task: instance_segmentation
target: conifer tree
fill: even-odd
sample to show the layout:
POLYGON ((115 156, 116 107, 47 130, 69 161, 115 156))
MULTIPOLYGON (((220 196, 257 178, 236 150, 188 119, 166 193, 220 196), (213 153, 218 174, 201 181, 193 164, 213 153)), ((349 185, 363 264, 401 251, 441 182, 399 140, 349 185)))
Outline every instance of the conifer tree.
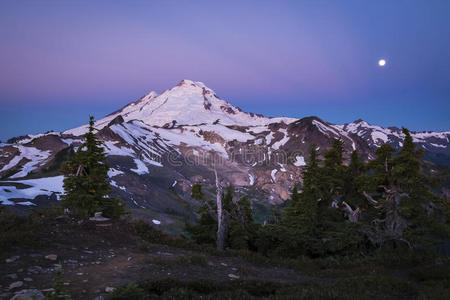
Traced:
POLYGON ((343 157, 344 151, 343 144, 342 140, 338 139, 333 139, 332 146, 330 149, 325 152, 324 156, 325 156, 323 172, 323 181, 326 185, 326 189, 328 190, 328 194, 321 203, 322 205, 327 206, 331 205, 332 197, 334 195, 340 195, 344 186, 344 180, 345 168, 343 164, 343 157))
MULTIPOLYGON (((295 184, 291 193, 291 200, 289 206, 285 209, 281 224, 283 229, 281 232, 285 240, 280 242, 280 251, 285 253, 290 252, 300 254, 317 252, 313 249, 317 248, 317 244, 321 237, 318 226, 318 204, 325 195, 322 174, 319 164, 318 154, 316 149, 316 145, 312 144, 310 149, 308 162, 303 171, 303 179, 302 194, 298 193, 295 184)), ((280 234, 280 229, 277 234, 280 234)))
POLYGON ((357 150, 354 150, 350 157, 350 162, 348 166, 345 171, 345 179, 343 193, 343 200, 349 205, 353 207, 367 207, 367 203, 363 197, 361 189, 364 182, 364 170, 365 166, 363 162, 360 158, 358 154, 357 150))
POLYGON ((200 183, 195 183, 192 187, 191 194, 191 198, 198 200, 203 200, 204 195, 202 191, 202 187, 200 183))
POLYGON ((238 202, 234 204, 232 210, 230 214, 231 220, 229 227, 229 231, 228 238, 229 246, 234 249, 247 249, 256 250, 256 241, 258 230, 260 226, 255 223, 251 211, 251 206, 250 202, 246 196, 243 196, 238 202))
POLYGON ((208 200, 204 199, 204 194, 202 191, 202 187, 200 183, 195 183, 192 188, 191 193, 191 198, 198 200, 202 203, 201 204, 197 212, 200 216, 199 220, 197 224, 193 225, 186 223, 186 229, 190 234, 193 240, 200 244, 215 244, 216 240, 217 220, 217 215, 215 211, 216 209, 213 201, 208 200))
POLYGON ((238 202, 238 211, 239 209, 238 219, 244 224, 250 224, 254 222, 252 214, 250 201, 248 200, 247 196, 243 196, 238 202))
MULTIPOLYGON (((314 237, 310 242, 311 246, 310 252, 314 255, 322 255, 326 253, 338 253, 351 251, 360 244, 360 240, 356 224, 349 223, 347 219, 354 223, 359 214, 359 209, 351 208, 344 200, 346 189, 346 184, 348 171, 348 167, 344 166, 344 149, 342 140, 338 139, 334 139, 331 148, 325 152, 324 168, 320 168, 315 172, 319 175, 314 176, 315 188, 313 193, 315 197, 319 199, 316 210, 316 226, 313 227, 314 237)), ((309 190, 305 185, 305 193, 309 190)), ((356 154, 353 155, 356 163, 356 154)))
POLYGON ((63 165, 63 171, 65 175, 64 182, 65 195, 62 198, 62 203, 64 207, 68 208, 80 217, 85 218, 93 215, 95 212, 100 211, 107 217, 116 218, 125 213, 124 204, 117 198, 111 198, 109 195, 111 190, 107 174, 109 168, 104 161, 106 157, 100 141, 98 141, 94 133, 94 120, 91 115, 90 119, 88 132, 84 135, 85 141, 78 149, 75 155, 63 165))
POLYGON ((233 195, 234 193, 233 188, 230 184, 226 189, 226 191, 223 195, 222 199, 223 203, 223 208, 226 212, 231 213, 233 209, 235 209, 234 205, 233 204, 233 195))
POLYGON ((355 178, 361 175, 363 171, 364 167, 364 163, 362 162, 356 149, 352 152, 352 153, 350 157, 350 162, 348 168, 348 172, 352 178, 355 178))
POLYGON ((412 247, 418 243, 423 243, 425 235, 436 234, 435 229, 439 228, 448 233, 448 229, 443 228, 436 220, 434 215, 439 208, 439 197, 432 193, 430 181, 421 171, 421 161, 423 154, 422 150, 417 150, 409 131, 403 127, 404 140, 402 148, 396 156, 391 155, 394 151, 392 147, 383 144, 377 151, 377 159, 370 163, 376 173, 371 179, 372 195, 364 193, 367 199, 378 213, 379 217, 373 222, 378 225, 369 233, 369 237, 374 244, 380 246, 386 243, 405 243, 412 247))
POLYGON ((290 204, 285 208, 283 217, 282 221, 282 225, 296 230, 303 233, 310 231, 310 228, 315 226, 315 220, 317 216, 317 201, 311 193, 305 193, 305 191, 300 195, 295 184, 291 192, 290 204))

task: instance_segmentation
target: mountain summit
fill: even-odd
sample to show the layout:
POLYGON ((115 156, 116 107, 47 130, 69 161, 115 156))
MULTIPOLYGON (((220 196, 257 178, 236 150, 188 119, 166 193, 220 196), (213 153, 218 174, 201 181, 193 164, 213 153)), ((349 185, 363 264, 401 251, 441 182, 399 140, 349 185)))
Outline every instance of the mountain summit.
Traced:
MULTIPOLYGON (((229 125, 249 126, 266 125, 270 123, 284 121, 282 122, 289 123, 297 119, 291 118, 268 118, 258 114, 244 112, 238 107, 232 105, 226 101, 219 98, 213 90, 207 87, 204 83, 185 79, 175 86, 159 95, 153 91, 140 99, 129 104, 120 110, 115 112, 96 122, 96 128, 101 129, 120 114, 125 121, 139 120, 148 125, 162 127, 170 127, 182 125, 216 124, 229 125)), ((82 130, 86 130, 85 126, 66 132, 75 134, 82 130)))

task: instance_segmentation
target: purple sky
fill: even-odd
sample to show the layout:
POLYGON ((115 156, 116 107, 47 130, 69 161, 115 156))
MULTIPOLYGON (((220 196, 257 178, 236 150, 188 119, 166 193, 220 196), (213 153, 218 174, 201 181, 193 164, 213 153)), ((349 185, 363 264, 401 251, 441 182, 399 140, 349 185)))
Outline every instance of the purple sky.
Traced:
POLYGON ((13 136, 50 130, 64 130, 86 122, 89 114, 101 117, 153 90, 162 92, 185 78, 203 82, 223 98, 245 110, 270 116, 283 115, 297 117, 316 115, 330 122, 343 123, 361 118, 378 125, 406 126, 413 130, 450 130, 450 0, 324 1, 99 1, 89 0, 67 1, 15 1, 1 0, 0 6, 0 139, 4 140, 13 136), (383 69, 376 64, 381 57, 388 61, 383 69))

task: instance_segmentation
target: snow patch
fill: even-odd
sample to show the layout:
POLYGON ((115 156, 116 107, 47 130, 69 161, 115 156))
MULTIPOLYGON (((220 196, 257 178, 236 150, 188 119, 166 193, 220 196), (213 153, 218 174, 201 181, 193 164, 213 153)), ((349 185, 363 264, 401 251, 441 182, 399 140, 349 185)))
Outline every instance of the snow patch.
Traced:
POLYGON ((28 201, 24 201, 26 202, 16 202, 17 205, 34 206, 35 206, 37 205, 33 203, 28 201))
POLYGON ((280 166, 280 171, 282 172, 286 172, 288 171, 284 168, 283 164, 279 163, 278 163, 280 166))
POLYGON ((249 184, 251 187, 254 183, 254 176, 253 175, 249 173, 248 175, 249 177, 249 184))
POLYGON ((122 186, 119 186, 116 181, 112 180, 110 182, 111 186, 113 186, 120 189, 124 191, 126 191, 126 187, 122 186))
POLYGON ((446 148, 447 148, 447 145, 442 145, 433 143, 429 143, 433 146, 435 147, 446 148))
POLYGON ((263 139, 261 138, 257 138, 259 139, 254 140, 254 144, 257 145, 262 145, 263 143, 263 139))
POLYGON ((273 169, 271 172, 271 176, 274 183, 276 181, 276 177, 275 176, 278 170, 277 169, 273 169))
POLYGON ((307 165, 306 164, 303 156, 296 156, 296 160, 293 164, 298 167, 303 166, 307 165))
POLYGON ((149 172, 149 171, 146 165, 139 159, 134 159, 134 161, 136 165, 136 169, 130 169, 130 171, 132 171, 140 175, 144 174, 148 174, 149 172))
POLYGON ((48 159, 51 153, 50 151, 42 151, 36 148, 32 147, 27 147, 20 145, 14 147, 19 150, 20 154, 15 156, 11 161, 0 170, 0 172, 7 170, 17 165, 24 158, 31 161, 26 163, 22 166, 20 171, 9 177, 10 178, 17 178, 24 177, 30 172, 34 170, 48 159))
POLYGON ((7 199, 19 198, 28 199, 33 199, 39 195, 45 195, 49 196, 55 193, 59 201, 60 195, 64 193, 63 182, 64 176, 57 176, 55 177, 51 177, 36 179, 23 180, 5 181, 1 182, 5 184, 12 183, 21 183, 31 187, 23 189, 19 189, 12 185, 8 186, 0 186, 0 201, 2 201, 4 205, 12 205, 15 203, 7 199))
POLYGON ((273 149, 277 150, 287 142, 288 142, 290 138, 289 137, 287 133, 286 129, 280 129, 279 132, 283 133, 283 138, 280 140, 274 143, 272 146, 273 149))
POLYGON ((386 133, 380 131, 376 131, 371 133, 372 140, 376 143, 377 143, 380 139, 382 143, 387 143, 388 141, 388 137, 386 133))
POLYGON ((324 133, 325 135, 329 136, 329 133, 331 133, 337 136, 339 136, 339 134, 333 129, 316 120, 313 120, 312 123, 314 125, 318 128, 320 132, 324 133))
POLYGON ((133 157, 135 156, 135 152, 130 148, 124 147, 119 147, 114 144, 117 144, 118 142, 107 141, 103 143, 103 146, 107 155, 112 156, 110 155, 127 156, 133 157))
POLYGON ((107 175, 111 178, 118 175, 124 174, 125 173, 121 171, 113 168, 110 168, 108 171, 107 175))

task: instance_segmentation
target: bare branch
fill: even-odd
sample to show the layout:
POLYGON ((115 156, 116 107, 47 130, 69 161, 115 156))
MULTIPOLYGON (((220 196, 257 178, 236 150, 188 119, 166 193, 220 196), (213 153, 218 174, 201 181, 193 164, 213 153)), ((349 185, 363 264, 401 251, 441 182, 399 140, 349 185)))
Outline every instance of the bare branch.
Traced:
POLYGON ((342 203, 344 207, 344 211, 346 214, 350 222, 354 223, 358 221, 359 217, 360 211, 359 207, 354 210, 352 209, 350 205, 348 205, 344 200, 342 203))
POLYGON ((78 167, 77 171, 75 176, 82 176, 85 172, 84 168, 85 168, 83 164, 80 164, 78 167))
POLYGON ((373 205, 377 205, 379 204, 378 201, 377 201, 365 191, 362 192, 362 193, 366 198, 369 202, 370 203, 373 205))

